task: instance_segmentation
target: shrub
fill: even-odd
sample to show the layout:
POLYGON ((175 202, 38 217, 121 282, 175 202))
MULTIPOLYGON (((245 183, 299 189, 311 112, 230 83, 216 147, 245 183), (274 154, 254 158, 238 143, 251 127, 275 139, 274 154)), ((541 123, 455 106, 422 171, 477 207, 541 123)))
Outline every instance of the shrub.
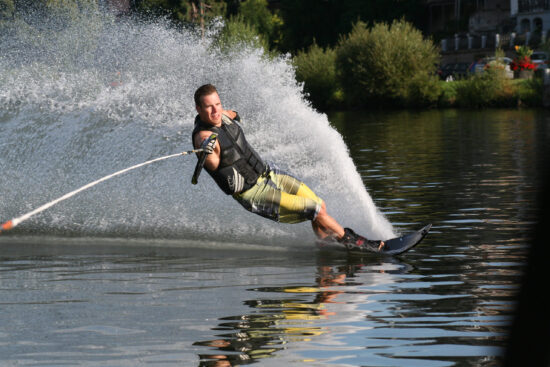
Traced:
POLYGON ((542 97, 544 93, 543 78, 533 78, 531 79, 520 79, 514 80, 515 88, 515 95, 517 96, 518 104, 533 107, 542 106, 542 97))
POLYGON ((438 103, 438 107, 458 107, 473 108, 496 107, 513 107, 524 106, 535 107, 542 106, 543 84, 542 78, 524 79, 520 79, 510 80, 489 71, 481 75, 472 76, 471 78, 452 82, 447 82, 441 81, 441 94, 438 103))
POLYGON ((441 93, 439 97, 438 106, 441 107, 452 107, 456 104, 457 94, 457 90, 461 84, 467 83, 470 81, 466 79, 458 80, 452 82, 440 81, 440 89, 441 93))
POLYGON ((513 106, 517 105, 517 99, 515 95, 515 91, 513 85, 510 80, 506 78, 504 69, 496 67, 489 67, 481 74, 476 74, 464 83, 457 85, 456 91, 457 95, 456 100, 456 104, 461 107, 469 107, 473 108, 513 106))
POLYGON ((342 85, 346 98, 353 106, 363 106, 398 103, 403 106, 415 106, 426 105, 436 102, 440 94, 438 80, 435 73, 439 58, 438 50, 430 40, 425 40, 420 31, 404 20, 398 20, 391 24, 379 23, 368 29, 364 23, 360 22, 356 23, 348 37, 341 38, 337 51, 337 66, 340 71, 342 85))
POLYGON ((316 108, 323 109, 337 107, 341 102, 342 95, 337 78, 335 61, 336 59, 336 51, 330 48, 324 49, 316 44, 314 44, 306 51, 301 51, 294 57, 293 61, 296 71, 296 76, 297 80, 304 83, 304 91, 309 95, 309 99, 316 108))

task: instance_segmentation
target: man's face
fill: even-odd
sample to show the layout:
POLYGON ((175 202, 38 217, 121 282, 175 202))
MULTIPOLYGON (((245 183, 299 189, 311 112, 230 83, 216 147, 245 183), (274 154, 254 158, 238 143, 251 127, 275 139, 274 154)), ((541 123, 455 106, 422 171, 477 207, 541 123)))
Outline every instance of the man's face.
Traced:
POLYGON ((223 111, 220 99, 218 94, 216 92, 202 97, 202 102, 200 106, 195 106, 201 120, 206 123, 213 125, 220 125, 222 120, 222 111, 223 111))

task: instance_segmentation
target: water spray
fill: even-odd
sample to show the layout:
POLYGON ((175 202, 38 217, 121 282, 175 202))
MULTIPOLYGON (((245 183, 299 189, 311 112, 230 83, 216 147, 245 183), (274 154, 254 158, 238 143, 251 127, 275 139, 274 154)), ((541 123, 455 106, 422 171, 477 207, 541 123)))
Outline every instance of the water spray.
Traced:
MULTIPOLYGON (((201 148, 173 154, 153 159, 127 168, 121 170, 103 177, 95 181, 89 183, 56 199, 49 202, 21 216, 14 218, 2 224, 0 228, 0 233, 11 229, 35 215, 53 206, 54 205, 71 197, 102 182, 135 169, 157 162, 171 158, 187 155, 194 153, 199 153, 205 150, 201 148)), ((199 160, 198 164, 204 164, 204 160, 199 160)), ((216 137, 214 133, 211 139, 215 139, 216 137)))
MULTIPOLYGON (((83 181, 62 182, 63 190, 56 197, 104 175, 135 163, 133 155, 154 152, 169 141, 178 141, 180 137, 173 137, 174 131, 191 132, 194 117, 193 92, 201 84, 214 81, 227 107, 236 108, 251 124, 246 123, 246 137, 265 159, 279 163, 283 169, 294 172, 320 195, 329 206, 331 214, 351 228, 364 228, 367 236, 374 238, 389 238, 395 235, 390 222, 381 214, 366 189, 342 136, 330 124, 327 116, 314 110, 304 99, 302 86, 296 82, 294 69, 285 56, 266 58, 262 49, 245 44, 229 57, 215 45, 217 22, 201 40, 193 30, 172 27, 169 22, 161 19, 147 22, 131 19, 119 23, 103 12, 83 11, 62 24, 44 23, 40 14, 27 14, 19 20, 28 23, 7 22, 7 32, 0 32, 0 49, 7 50, 0 58, 0 127, 0 158, 2 194, 0 198, 0 231, 6 231, 28 218, 17 218, 2 225, 4 221, 32 210, 47 201, 39 193, 60 189, 55 179, 78 174, 83 181), (106 172, 102 156, 107 153, 118 160, 106 172)), ((173 183, 180 178, 177 171, 161 170, 162 181, 152 178, 140 184, 154 185, 156 192, 146 191, 148 201, 139 200, 127 186, 116 184, 140 176, 148 176, 144 168, 109 182, 109 186, 97 186, 99 196, 78 210, 80 199, 63 201, 62 220, 67 233, 95 235, 132 231, 132 236, 148 236, 153 229, 155 234, 201 236, 214 211, 217 216, 214 231, 221 236, 251 241, 252 235, 259 242, 276 238, 296 239, 297 232, 310 235, 307 226, 281 226, 228 205, 221 215, 218 200, 196 200, 224 194, 202 185, 190 195, 173 183), (108 200, 107 190, 129 194, 108 200), (76 213, 85 210, 86 222, 76 213)), ((180 162, 190 176, 195 162, 180 162)))

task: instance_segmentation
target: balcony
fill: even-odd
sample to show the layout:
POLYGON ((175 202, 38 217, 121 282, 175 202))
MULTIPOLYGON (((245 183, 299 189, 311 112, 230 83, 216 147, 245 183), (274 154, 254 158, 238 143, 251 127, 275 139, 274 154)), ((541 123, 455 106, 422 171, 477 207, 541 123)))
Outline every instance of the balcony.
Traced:
POLYGON ((550 10, 550 0, 519 0, 518 3, 518 12, 521 13, 528 13, 546 11, 550 10))

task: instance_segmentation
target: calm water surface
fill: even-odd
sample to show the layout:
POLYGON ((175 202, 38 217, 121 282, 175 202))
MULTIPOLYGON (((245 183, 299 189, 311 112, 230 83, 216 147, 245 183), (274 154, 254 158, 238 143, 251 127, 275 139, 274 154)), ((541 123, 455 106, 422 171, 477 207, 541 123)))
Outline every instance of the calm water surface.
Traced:
POLYGON ((430 222, 434 224, 431 235, 418 247, 400 258, 350 257, 313 251, 313 246, 241 248, 227 252, 219 242, 206 249, 185 240, 35 237, 31 234, 0 237, 0 366, 130 366, 151 364, 162 366, 224 366, 254 363, 265 366, 297 365, 314 366, 499 366, 535 216, 537 188, 544 157, 543 148, 550 143, 550 114, 537 110, 447 111, 377 113, 335 113, 328 117, 344 136, 360 174, 375 203, 399 231, 405 232, 430 222))

